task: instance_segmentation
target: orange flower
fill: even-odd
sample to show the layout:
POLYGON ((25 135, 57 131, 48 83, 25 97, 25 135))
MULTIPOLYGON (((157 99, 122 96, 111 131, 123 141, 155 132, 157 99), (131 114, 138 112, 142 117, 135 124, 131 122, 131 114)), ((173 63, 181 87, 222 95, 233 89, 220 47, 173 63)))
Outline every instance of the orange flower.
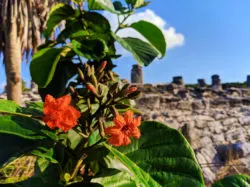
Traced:
POLYGON ((60 98, 56 99, 52 96, 51 95, 47 95, 45 99, 44 106, 44 115, 42 119, 52 130, 56 127, 57 127, 65 132, 66 132, 71 129, 75 126, 77 125, 77 121, 81 114, 80 112, 70 105, 71 101, 71 97, 70 95, 66 95, 60 98))
POLYGON ((116 146, 127 145, 131 143, 130 137, 132 137, 138 139, 141 135, 139 127, 141 123, 141 117, 134 118, 134 113, 130 110, 124 114, 124 117, 118 114, 114 119, 113 121, 115 125, 116 126, 106 128, 105 131, 106 134, 111 136, 109 140, 109 143, 112 145, 116 146))

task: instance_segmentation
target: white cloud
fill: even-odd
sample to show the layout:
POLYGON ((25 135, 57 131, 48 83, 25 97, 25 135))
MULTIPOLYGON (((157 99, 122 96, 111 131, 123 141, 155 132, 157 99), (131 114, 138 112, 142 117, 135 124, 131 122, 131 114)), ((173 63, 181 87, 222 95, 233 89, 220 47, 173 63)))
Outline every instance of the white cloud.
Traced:
MULTIPOLYGON (((181 46, 184 45, 184 35, 181 33, 177 33, 174 27, 172 26, 167 25, 166 21, 164 20, 153 11, 147 8, 144 12, 140 12, 135 14, 128 18, 128 20, 124 23, 129 24, 139 21, 140 20, 145 20, 150 22, 158 26, 163 32, 165 36, 167 43, 167 45, 168 49, 181 46)), ((136 37, 143 39, 143 36, 142 36, 134 30, 130 28, 131 29, 124 29, 119 31, 118 34, 120 36, 125 37, 129 36, 136 37)), ((103 15, 109 19, 112 27, 112 30, 114 30, 118 27, 118 23, 117 16, 113 14, 106 12, 103 15)), ((119 52, 123 54, 124 54, 124 50, 122 51, 121 52, 121 47, 118 47, 119 52)))
POLYGON ((5 88, 6 84, 5 80, 4 82, 1 82, 0 85, 0 92, 2 92, 5 88))

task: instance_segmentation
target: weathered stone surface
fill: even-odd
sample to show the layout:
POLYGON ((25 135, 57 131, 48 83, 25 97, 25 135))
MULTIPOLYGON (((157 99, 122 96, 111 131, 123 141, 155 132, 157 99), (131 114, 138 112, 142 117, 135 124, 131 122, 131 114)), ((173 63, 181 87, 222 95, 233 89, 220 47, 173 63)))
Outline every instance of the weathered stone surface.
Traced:
POLYGON ((212 144, 212 142, 211 138, 210 138, 206 136, 204 138, 203 136, 200 140, 200 147, 204 147, 208 145, 212 144))
POLYGON ((143 73, 142 66, 141 66, 137 64, 133 65, 131 72, 131 82, 134 83, 143 83, 143 73))
POLYGON ((177 106, 178 109, 181 110, 192 110, 192 103, 191 105, 190 101, 180 101, 177 106))
POLYGON ((239 123, 242 125, 245 125, 250 126, 250 116, 243 116, 245 117, 240 117, 239 119, 239 123))
POLYGON ((201 100, 194 100, 192 103, 192 109, 195 110, 201 110, 206 108, 206 104, 201 100))
POLYGON ((225 135, 227 143, 228 142, 234 142, 238 140, 246 141, 245 140, 245 136, 243 130, 244 129, 239 128, 238 129, 234 129, 227 131, 225 135))
POLYGON ((223 134, 216 134, 218 135, 213 135, 212 138, 214 144, 221 144, 225 143, 225 138, 223 134))
POLYGON ((208 122, 207 125, 210 130, 211 133, 217 134, 221 133, 223 128, 222 124, 218 121, 210 121, 212 122, 208 122))
POLYGON ((225 126, 226 126, 232 125, 238 122, 237 118, 228 118, 224 120, 223 120, 222 124, 225 126))

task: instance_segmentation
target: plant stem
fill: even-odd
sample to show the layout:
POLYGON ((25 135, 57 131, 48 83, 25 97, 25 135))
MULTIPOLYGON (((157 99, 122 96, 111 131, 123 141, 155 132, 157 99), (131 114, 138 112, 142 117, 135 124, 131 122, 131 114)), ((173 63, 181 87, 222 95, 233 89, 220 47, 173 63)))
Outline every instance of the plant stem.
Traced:
POLYGON ((71 176, 71 180, 75 178, 81 166, 83 161, 87 158, 87 155, 85 154, 84 153, 78 161, 71 176))
POLYGON ((34 117, 31 115, 19 113, 11 112, 1 111, 0 109, 0 113, 9 115, 20 116, 30 118, 34 117))
MULTIPOLYGON (((114 33, 116 34, 122 27, 121 26, 129 17, 131 14, 127 14, 129 15, 125 16, 121 23, 119 23, 119 25, 117 29, 116 29, 114 33)), ((119 16, 119 15, 118 14, 118 16, 119 16)))

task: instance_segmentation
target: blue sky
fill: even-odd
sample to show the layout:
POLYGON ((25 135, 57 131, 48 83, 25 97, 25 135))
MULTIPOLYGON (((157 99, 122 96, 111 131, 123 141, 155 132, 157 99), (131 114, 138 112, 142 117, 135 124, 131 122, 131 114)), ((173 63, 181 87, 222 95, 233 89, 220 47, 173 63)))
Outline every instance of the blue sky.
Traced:
MULTIPOLYGON (((223 82, 230 82, 245 81, 247 74, 250 74, 250 1, 246 0, 237 1, 233 0, 211 0, 207 1, 193 0, 152 0, 152 3, 147 7, 139 11, 131 20, 137 20, 145 18, 158 24, 163 30, 166 35, 166 39, 169 46, 166 56, 162 59, 154 62, 149 66, 144 69, 144 81, 147 83, 163 83, 170 82, 173 76, 182 75, 186 83, 196 83, 198 78, 205 78, 209 84, 210 78, 212 74, 219 74, 223 82)), ((126 51, 118 50, 125 56, 115 62, 119 66, 114 70, 120 74, 122 78, 130 79, 130 72, 132 65, 136 63, 132 57, 126 51)), ((23 62, 23 68, 22 73, 25 81, 30 81, 29 70, 29 65, 23 62)), ((0 64, 0 90, 5 81, 4 72, 4 66, 0 64)), ((136 34, 130 30, 119 33, 122 36, 136 34)), ((115 25, 115 18, 108 14, 106 16, 110 18, 112 24, 115 25)))

